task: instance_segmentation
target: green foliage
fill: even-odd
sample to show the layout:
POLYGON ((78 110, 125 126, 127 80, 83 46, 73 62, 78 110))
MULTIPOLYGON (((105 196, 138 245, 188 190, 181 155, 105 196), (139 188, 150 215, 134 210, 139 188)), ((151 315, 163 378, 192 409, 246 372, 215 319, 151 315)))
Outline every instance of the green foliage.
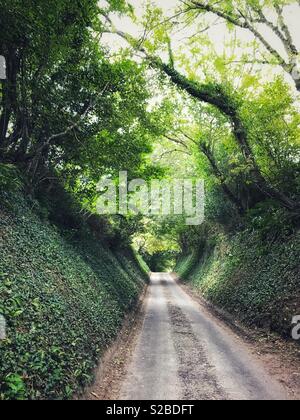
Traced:
POLYGON ((21 188, 21 184, 20 177, 19 175, 16 167, 12 165, 8 164, 1 164, 0 162, 0 190, 3 191, 8 190, 12 191, 16 191, 20 189, 21 188))
POLYGON ((299 219, 295 219, 291 222, 290 215, 285 212, 282 208, 270 200, 262 203, 258 205, 247 214, 246 222, 248 227, 254 229, 260 237, 261 237, 262 241, 267 240, 271 243, 275 240, 279 238, 285 238, 294 233, 295 225, 299 224, 299 219))
POLYGON ((7 375, 4 381, 4 394, 0 393, 1 398, 1 400, 5 393, 5 397, 11 400, 22 400, 25 398, 26 392, 26 388, 23 379, 20 375, 14 374, 10 374, 8 375, 7 375))
POLYGON ((135 249, 134 251, 135 255, 139 264, 144 272, 144 274, 145 272, 148 276, 150 272, 151 271, 149 267, 146 262, 141 255, 135 252, 135 249))
MULTIPOLYGON (((181 252, 177 270, 210 300, 234 313, 247 323, 268 327, 287 335, 291 316, 299 310, 299 206, 300 184, 299 159, 299 110, 293 93, 282 77, 266 78, 259 61, 280 64, 289 75, 292 67, 281 63, 277 53, 253 40, 245 41, 233 30, 235 26, 244 26, 246 20, 255 25, 268 9, 289 4, 288 0, 264 0, 205 2, 205 7, 182 11, 190 2, 181 3, 175 20, 148 1, 141 22, 145 35, 139 40, 127 37, 130 47, 117 54, 102 44, 105 27, 110 26, 109 13, 130 17, 136 23, 140 23, 126 0, 91 1, 57 0, 0 1, 0 52, 7 60, 7 80, 0 83, 0 246, 0 312, 7 320, 8 338, 0 343, 0 399, 68 399, 90 381, 97 360, 116 334, 124 315, 134 304, 150 269, 154 271, 170 270, 176 255, 181 252), (206 182, 206 223, 199 227, 187 227, 183 218, 144 219, 140 216, 100 218, 95 215, 96 183, 105 176, 116 179, 120 170, 128 170, 130 178, 204 178, 206 182), (228 24, 222 52, 217 50, 216 43, 207 30, 214 22, 205 18, 212 5, 228 24), (25 200, 20 194, 19 172, 12 162, 26 174, 31 200, 25 200), (132 48, 151 56, 145 61, 133 58, 132 48), (132 238, 146 263, 130 249, 132 238), (185 42, 179 41, 178 29, 187 28, 185 42)), ((278 22, 267 23, 269 29, 288 34, 278 12, 278 22)), ((289 49, 287 59, 292 60, 296 54, 289 49)))
POLYGON ((285 190, 288 184, 288 193, 295 197, 299 195, 299 168, 300 146, 300 132, 299 125, 300 119, 298 107, 294 102, 289 86, 279 76, 274 82, 266 84, 264 90, 255 98, 250 101, 245 101, 242 111, 243 118, 247 126, 248 134, 263 172, 271 179, 273 184, 285 190))
POLYGON ((15 163, 27 172, 32 187, 41 187, 49 175, 57 177, 85 208, 94 210, 97 183, 104 174, 115 176, 119 170, 127 170, 131 175, 147 177, 153 168, 146 156, 152 151, 152 144, 156 131, 147 105, 152 94, 148 88, 145 66, 124 55, 113 59, 95 33, 104 29, 99 24, 101 13, 115 12, 131 14, 132 8, 125 0, 108 1, 103 11, 96 0, 85 0, 79 3, 69 0, 37 2, 14 0, 1 3, 0 30, 0 54, 5 56, 7 64, 7 80, 1 82, 0 107, 1 122, 0 149, 0 161, 15 163))
POLYGON ((177 252, 173 251, 156 251, 151 254, 147 253, 142 253, 142 256, 152 272, 167 272, 172 271, 173 268, 176 260, 177 252))
POLYGON ((0 342, 0 399, 69 399, 93 378, 93 370, 100 356, 119 330, 124 314, 129 310, 137 299, 147 277, 131 250, 111 250, 89 229, 72 231, 68 230, 63 234, 46 221, 42 221, 35 211, 31 211, 31 205, 19 194, 10 194, 10 207, 1 205, 0 234, 1 257, 0 262, 0 312, 7 320, 7 338, 0 342))
POLYGON ((206 298, 218 306, 225 309, 246 324, 266 328, 279 333, 288 338, 290 337, 290 325, 293 316, 300 311, 299 281, 300 277, 299 266, 300 244, 299 232, 287 237, 277 237, 271 242, 261 236, 261 231, 248 229, 230 236, 215 232, 215 246, 207 245, 196 254, 183 256, 178 261, 176 271, 197 290, 201 292, 206 298))

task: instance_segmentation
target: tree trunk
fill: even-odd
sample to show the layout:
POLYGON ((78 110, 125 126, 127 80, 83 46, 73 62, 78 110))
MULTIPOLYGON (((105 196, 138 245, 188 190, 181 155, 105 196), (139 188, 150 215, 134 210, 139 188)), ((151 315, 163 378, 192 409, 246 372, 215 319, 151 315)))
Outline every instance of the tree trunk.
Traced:
POLYGON ((0 155, 1 157, 5 154, 7 146, 7 134, 10 120, 13 112, 16 112, 17 108, 17 75, 19 66, 19 62, 16 50, 10 50, 6 55, 6 73, 7 79, 2 82, 2 113, 0 119, 0 155))

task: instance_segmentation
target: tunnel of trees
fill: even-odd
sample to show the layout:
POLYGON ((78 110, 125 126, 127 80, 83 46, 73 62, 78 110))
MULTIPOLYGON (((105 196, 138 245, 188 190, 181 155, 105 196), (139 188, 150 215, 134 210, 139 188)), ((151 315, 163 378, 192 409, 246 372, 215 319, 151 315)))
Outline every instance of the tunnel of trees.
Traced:
POLYGON ((133 246, 153 271, 177 270, 187 280, 207 279, 202 291, 218 304, 234 311, 248 312, 247 319, 265 311, 255 322, 264 325, 269 322, 276 331, 286 334, 289 320, 284 318, 285 309, 299 304, 299 289, 294 293, 295 283, 299 284, 300 163, 299 62, 300 44, 298 24, 300 3, 292 0, 224 0, 219 1, 179 0, 166 7, 161 1, 145 2, 118 0, 27 0, 0 1, 0 66, 5 62, 5 77, 0 78, 0 186, 2 191, 21 191, 29 200, 32 208, 38 207, 39 217, 49 220, 75 236, 86 223, 114 250, 133 246), (120 171, 128 171, 128 178, 145 180, 204 179, 206 194, 205 222, 200 226, 187 226, 184 216, 144 216, 135 211, 125 215, 97 215, 98 182, 104 178, 117 182, 120 171), (219 263, 217 272, 228 269, 216 287, 216 271, 210 278, 209 271, 219 263), (271 302, 276 300, 280 321, 270 320, 271 302), (272 261, 272 268, 262 268, 261 278, 255 277, 255 263, 264 265, 272 261), (247 289, 234 289, 248 269, 247 289), (292 279, 283 285, 285 275, 292 279), (236 278, 229 284, 227 278, 236 278))

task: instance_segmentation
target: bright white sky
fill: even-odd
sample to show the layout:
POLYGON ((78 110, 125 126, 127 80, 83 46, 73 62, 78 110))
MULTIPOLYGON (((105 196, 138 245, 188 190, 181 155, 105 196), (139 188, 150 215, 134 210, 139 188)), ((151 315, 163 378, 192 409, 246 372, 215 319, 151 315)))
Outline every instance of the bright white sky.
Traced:
MULTIPOLYGON (((286 8, 285 13, 285 18, 294 38, 295 45, 300 48, 300 32, 299 28, 300 16, 300 7, 296 4, 286 8)), ((211 40, 213 41, 216 51, 221 54, 223 51, 225 42, 229 40, 232 35, 229 32, 225 24, 220 23, 207 31, 211 40)), ((117 28, 136 36, 140 34, 141 29, 134 25, 129 18, 113 18, 117 28)), ((166 16, 172 16, 176 8, 180 4, 179 0, 152 0, 153 4, 159 6, 165 12, 166 16)), ((175 35, 172 39, 172 43, 173 49, 184 45, 183 40, 193 34, 193 28, 189 27, 175 35)), ((276 46, 277 50, 284 56, 285 53, 280 41, 271 34, 268 29, 261 27, 261 29, 265 37, 269 39, 273 46, 276 46)), ((134 6, 137 17, 142 17, 145 3, 140 0, 128 0, 134 6)), ((237 31, 239 39, 246 42, 250 42, 253 38, 252 34, 246 30, 239 29, 237 31)), ((120 46, 125 44, 121 41, 116 39, 112 41, 112 37, 109 35, 104 38, 110 48, 114 50, 120 46)), ((216 18, 212 16, 212 22, 214 22, 216 18)), ((241 54, 243 51, 241 48, 241 54)))
MULTIPOLYGON (((294 41, 300 50, 300 32, 299 28, 300 16, 300 9, 299 5, 295 3, 294 7, 293 5, 286 8, 285 15, 286 21, 294 37, 294 41)), ((152 2, 161 8, 167 15, 172 16, 174 13, 174 9, 180 5, 180 0, 152 0, 152 2)), ((222 44, 227 32, 225 25, 213 29, 209 32, 212 37, 216 38, 222 44)), ((133 5, 136 11, 137 15, 142 16, 144 7, 144 1, 138 0, 129 0, 129 3, 133 5)), ((242 30, 240 32, 245 39, 251 39, 251 36, 248 31, 242 30)), ((124 21, 124 27, 128 29, 127 23, 130 23, 124 21)), ((278 48, 281 48, 280 42, 278 42, 278 48)))

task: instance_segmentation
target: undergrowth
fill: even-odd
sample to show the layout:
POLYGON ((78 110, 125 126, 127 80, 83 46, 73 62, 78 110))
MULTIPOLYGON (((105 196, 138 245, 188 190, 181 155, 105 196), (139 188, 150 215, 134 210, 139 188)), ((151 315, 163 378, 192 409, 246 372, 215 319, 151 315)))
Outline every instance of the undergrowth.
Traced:
POLYGON ((0 313, 5 317, 7 338, 0 342, 0 399, 69 399, 93 379, 93 371, 101 355, 117 334, 124 316, 134 305, 147 279, 146 268, 141 268, 136 256, 130 248, 122 249, 111 249, 88 229, 62 231, 47 221, 21 192, 7 193, 4 189, 1 193, 0 222, 0 313))

